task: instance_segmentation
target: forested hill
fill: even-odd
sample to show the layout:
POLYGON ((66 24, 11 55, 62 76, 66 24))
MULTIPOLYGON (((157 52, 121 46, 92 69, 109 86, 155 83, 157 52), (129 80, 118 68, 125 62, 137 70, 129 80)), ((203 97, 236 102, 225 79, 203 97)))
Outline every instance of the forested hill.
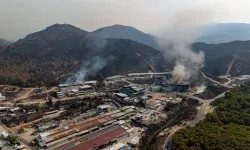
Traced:
POLYGON ((233 42, 217 44, 215 44, 197 43, 193 44, 193 48, 196 52, 201 50, 205 52, 205 66, 204 68, 206 73, 208 73, 212 75, 224 75, 226 74, 229 63, 231 63, 234 56, 237 56, 235 63, 232 68, 231 75, 234 76, 238 76, 244 74, 250 74, 250 41, 233 41, 233 42))
POLYGON ((153 36, 145 33, 131 26, 117 25, 111 25, 113 26, 109 26, 98 29, 90 33, 91 36, 93 36, 101 38, 106 38, 123 39, 128 39, 144 44, 157 49, 158 47, 156 41, 156 37, 153 36))
POLYGON ((241 150, 250 150, 250 84, 235 89, 228 93, 226 93, 225 97, 215 100, 212 105, 216 108, 214 113, 207 114, 205 120, 200 122, 194 127, 191 128, 189 127, 178 132, 176 134, 173 139, 174 141, 174 149, 179 150, 241 150))
MULTIPOLYGON (((90 62, 94 63, 95 62, 94 58, 98 58, 100 62, 96 65, 103 65, 103 67, 96 66, 99 69, 94 73, 100 73, 105 76, 128 73, 131 72, 140 72, 147 71, 151 69, 145 61, 136 54, 139 54, 157 69, 161 70, 163 62, 163 56, 161 52, 140 43, 134 41, 123 39, 101 39, 89 36, 88 32, 67 24, 56 24, 41 31, 30 34, 24 38, 8 46, 0 47, 0 84, 12 84, 22 86, 35 86, 57 84, 59 78, 70 73, 73 74, 77 72, 86 64, 90 62)), ((83 70, 90 74, 93 73, 93 70, 83 70)))
POLYGON ((0 46, 5 45, 7 45, 11 43, 11 42, 8 41, 4 39, 0 38, 0 46))

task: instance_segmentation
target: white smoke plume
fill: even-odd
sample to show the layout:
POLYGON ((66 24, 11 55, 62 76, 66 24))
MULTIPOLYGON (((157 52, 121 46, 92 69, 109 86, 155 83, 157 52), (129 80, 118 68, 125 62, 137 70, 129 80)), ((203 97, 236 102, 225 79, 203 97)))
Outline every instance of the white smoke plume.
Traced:
POLYGON ((83 83, 85 80, 88 73, 94 74, 100 71, 106 66, 108 62, 112 60, 112 57, 107 58, 103 58, 99 56, 95 56, 86 61, 83 65, 79 71, 69 78, 67 79, 66 83, 70 84, 83 83))
POLYGON ((173 72, 173 78, 171 79, 171 83, 181 83, 184 79, 188 79, 190 76, 189 72, 186 71, 186 67, 181 64, 176 64, 176 66, 174 68, 172 74, 173 72))
POLYGON ((201 51, 197 53, 192 50, 192 44, 198 34, 196 29, 203 24, 209 23, 211 20, 211 14, 209 10, 203 9, 192 9, 180 12, 174 14, 171 20, 167 20, 170 22, 161 34, 162 39, 157 41, 159 46, 161 50, 165 52, 165 56, 168 60, 170 59, 175 62, 175 66, 173 70, 173 78, 170 82, 174 83, 189 82, 190 77, 195 77, 198 73, 197 69, 204 65, 204 60, 205 56, 204 52, 201 51))
POLYGON ((79 71, 75 73, 65 81, 68 84, 74 84, 83 83, 88 75, 88 74, 92 74, 93 75, 97 73, 103 69, 109 62, 113 60, 113 58, 112 56, 106 57, 104 56, 104 52, 103 50, 105 49, 107 42, 105 39, 98 39, 90 37, 90 40, 87 46, 90 50, 91 48, 90 54, 86 54, 87 56, 84 60, 82 65, 79 71), (87 61, 86 59, 87 57, 87 61))
POLYGON ((206 90, 207 86, 204 84, 199 85, 201 86, 196 87, 196 94, 198 94, 202 93, 206 90))

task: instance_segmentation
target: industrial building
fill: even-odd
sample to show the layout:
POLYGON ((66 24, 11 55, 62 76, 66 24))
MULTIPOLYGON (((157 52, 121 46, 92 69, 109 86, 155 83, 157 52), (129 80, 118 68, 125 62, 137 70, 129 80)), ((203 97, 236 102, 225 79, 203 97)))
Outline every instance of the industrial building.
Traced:
POLYGON ((125 77, 125 76, 120 75, 116 75, 116 76, 107 77, 106 80, 106 81, 110 82, 108 81, 120 81, 126 78, 125 77))
POLYGON ((150 90, 150 91, 158 93, 162 93, 175 92, 187 92, 189 88, 189 85, 187 84, 171 84, 163 82, 154 82, 153 84, 149 84, 150 90))
POLYGON ((156 73, 150 72, 152 73, 132 73, 128 74, 128 77, 133 78, 146 78, 161 77, 165 77, 166 79, 170 79, 172 77, 172 73, 170 72, 166 72, 156 73))
MULTIPOLYGON (((128 137, 129 133, 123 128, 119 126, 117 126, 108 131, 104 131, 102 130, 97 133, 90 138, 90 139, 83 142, 77 145, 75 145, 71 148, 68 149, 71 150, 85 150, 100 149, 117 142, 118 141, 126 137, 128 137)), ((59 147, 59 149, 64 149, 63 145, 62 147, 59 147)))
POLYGON ((125 133, 117 121, 125 119, 128 119, 135 115, 135 107, 131 106, 127 106, 129 107, 124 107, 120 109, 87 119, 76 122, 64 127, 60 127, 46 132, 38 134, 40 135, 36 138, 39 142, 39 146, 50 149, 59 149, 56 147, 64 146, 69 148, 64 148, 62 149, 67 149, 72 147, 72 144, 75 145, 79 144, 84 143, 88 145, 88 142, 92 143, 95 142, 101 146, 107 143, 102 143, 94 141, 88 141, 87 143, 86 139, 91 139, 88 137, 94 137, 98 138, 97 134, 101 136, 100 132, 101 133, 104 134, 104 131, 106 136, 113 135, 109 137, 111 141, 115 139, 119 139, 120 137, 125 135, 125 133), (123 131, 122 133, 120 132, 123 131))
POLYGON ((97 107, 98 111, 101 112, 110 112, 112 108, 111 105, 100 105, 98 106, 97 107))
POLYGON ((0 93, 0 101, 5 101, 6 99, 7 98, 0 93))
POLYGON ((144 93, 145 88, 133 86, 129 85, 131 86, 124 86, 124 87, 120 89, 119 93, 122 93, 128 95, 130 97, 135 97, 142 96, 144 93))
POLYGON ((116 144, 107 150, 127 150, 127 145, 122 143, 118 143, 116 144))
POLYGON ((69 97, 73 97, 87 94, 95 92, 95 88, 94 90, 93 85, 97 83, 93 81, 89 81, 91 82, 87 82, 87 84, 81 84, 69 86, 68 84, 59 85, 60 89, 57 93, 57 97, 59 98, 63 98, 67 96, 69 97))

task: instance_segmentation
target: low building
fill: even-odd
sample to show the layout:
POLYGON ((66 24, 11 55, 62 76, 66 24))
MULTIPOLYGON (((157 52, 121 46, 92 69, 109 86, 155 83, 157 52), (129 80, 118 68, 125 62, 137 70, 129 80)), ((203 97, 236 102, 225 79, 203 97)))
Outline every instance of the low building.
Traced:
POLYGON ((8 99, 0 93, 0 101, 4 101, 8 99))
POLYGON ((170 86, 171 86, 173 91, 180 92, 187 92, 189 88, 189 85, 187 84, 170 84, 170 86))
POLYGON ((57 97, 60 98, 64 98, 65 96, 65 95, 62 91, 58 91, 57 93, 57 97))
POLYGON ((71 86, 68 84, 59 84, 59 88, 63 88, 71 86))
POLYGON ((132 73, 128 74, 128 77, 133 78, 146 78, 161 77, 165 77, 166 79, 170 79, 172 77, 172 73, 170 72, 164 72, 156 73, 150 72, 152 73, 132 73))
POLYGON ((76 86, 72 87, 68 90, 67 89, 67 94, 69 97, 80 96, 78 95, 83 95, 95 92, 94 88, 92 86, 88 85, 84 85, 80 86, 76 86))
POLYGON ((130 97, 134 97, 141 96, 145 93, 144 92, 145 89, 140 87, 130 86, 123 86, 125 87, 121 88, 119 92, 127 95, 130 97))
POLYGON ((0 113, 3 113, 8 111, 12 108, 8 107, 4 107, 0 106, 0 113))
POLYGON ((90 80, 92 81, 88 81, 84 82, 85 85, 96 86, 97 85, 97 81, 95 80, 90 80))
POLYGON ((128 136, 128 133, 124 128, 120 127, 112 130, 103 134, 99 134, 99 135, 93 138, 83 142, 77 145, 77 144, 73 147, 69 149, 71 150, 83 150, 98 149, 102 149, 109 145, 110 144, 114 143, 128 136))
POLYGON ((134 137, 133 138, 130 142, 128 142, 129 145, 134 146, 134 147, 138 145, 140 138, 141 137, 136 136, 134 137))
POLYGON ((122 143, 118 143, 116 144, 110 148, 108 149, 111 150, 127 150, 127 145, 122 143))
POLYGON ((0 132, 0 138, 5 139, 7 138, 9 134, 5 131, 1 131, 3 132, 0 132))
POLYGON ((123 81, 121 80, 125 79, 125 77, 121 75, 116 75, 118 76, 114 76, 108 77, 107 76, 106 81, 123 81))
POLYGON ((77 92, 81 92, 85 94, 86 94, 94 92, 94 88, 92 86, 88 85, 84 85, 79 87, 79 91, 77 92))
POLYGON ((101 112, 110 112, 112 108, 112 106, 110 105, 101 105, 97 106, 98 111, 101 112))
MULTIPOLYGON (((120 127, 122 126, 116 122, 120 120, 119 118, 124 117, 129 117, 134 114, 135 109, 134 107, 126 106, 128 107, 124 107, 119 110, 112 111, 104 114, 86 119, 75 119, 73 120, 77 120, 72 123, 71 123, 64 127, 59 127, 40 134, 37 138, 41 147, 51 149, 68 149, 74 147, 74 146, 82 143, 91 138, 92 140, 92 138, 96 139, 97 138, 101 135, 107 134, 108 137, 109 135, 108 133, 119 130, 119 132, 124 130, 124 128, 120 127), (125 113, 120 113, 123 112, 125 113)), ((116 136, 110 141, 114 140, 115 141, 119 140, 120 136, 116 136)), ((108 106, 104 106, 105 109, 108 106)))
POLYGON ((119 98, 123 99, 128 97, 128 95, 123 93, 114 93, 115 96, 119 98))

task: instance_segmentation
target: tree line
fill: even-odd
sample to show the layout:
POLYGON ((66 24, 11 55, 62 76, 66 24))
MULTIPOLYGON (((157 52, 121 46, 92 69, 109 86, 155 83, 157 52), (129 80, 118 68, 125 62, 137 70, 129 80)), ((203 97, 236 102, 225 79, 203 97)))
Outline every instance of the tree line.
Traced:
POLYGON ((231 91, 225 94, 225 97, 215 100, 212 104, 215 108, 215 112, 207 114, 205 119, 197 124, 195 127, 188 127, 177 132, 173 138, 174 143, 173 145, 173 149, 180 150, 250 150, 250 85, 246 84, 234 89, 231 91))

